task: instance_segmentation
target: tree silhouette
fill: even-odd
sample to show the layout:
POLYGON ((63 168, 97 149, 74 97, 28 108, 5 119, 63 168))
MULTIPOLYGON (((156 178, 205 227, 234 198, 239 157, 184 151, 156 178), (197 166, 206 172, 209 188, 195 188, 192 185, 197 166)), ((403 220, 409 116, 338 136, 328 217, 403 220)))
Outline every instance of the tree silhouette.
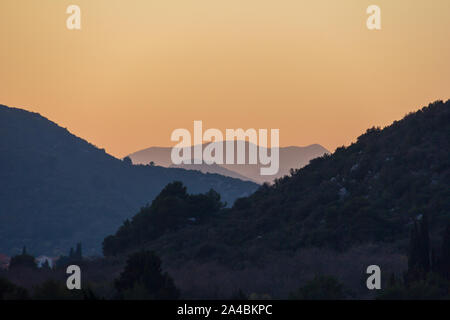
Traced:
POLYGON ((78 261, 81 261, 82 259, 82 247, 81 243, 77 243, 76 248, 74 255, 74 259, 78 261))
POLYGON ((439 270, 442 275, 443 276, 447 279, 450 280, 450 223, 449 223, 446 228, 442 239, 441 251, 441 255, 439 259, 439 270))
POLYGON ((408 259, 408 280, 413 281, 425 277, 427 273, 431 272, 431 262, 430 244, 428 224, 428 217, 425 213, 421 218, 419 224, 418 221, 414 221, 414 225, 413 229, 411 233, 410 244, 410 251, 408 259))
POLYGON ((35 258, 27 253, 26 247, 24 245, 22 252, 22 254, 12 257, 10 262, 9 269, 12 270, 18 268, 25 268, 36 269, 37 265, 35 261, 35 258))
POLYGON ((105 238, 103 244, 103 251, 105 255, 114 255, 125 251, 129 248, 138 248, 144 243, 155 239, 161 236, 168 231, 177 230, 189 224, 196 223, 202 223, 219 211, 226 205, 220 201, 221 197, 217 192, 211 189, 206 194, 187 194, 187 188, 181 182, 176 181, 167 185, 153 201, 151 205, 143 208, 133 217, 131 221, 126 220, 116 233, 117 234, 105 238))
POLYGON ((132 161, 130 157, 128 156, 127 156, 123 158, 123 162, 126 164, 131 166, 132 165, 132 161))
POLYGON ((121 298, 142 299, 177 299, 179 296, 179 291, 175 286, 171 277, 166 273, 162 273, 161 266, 161 262, 160 258, 150 251, 146 251, 142 250, 129 256, 124 270, 115 282, 115 286, 121 297, 121 298))

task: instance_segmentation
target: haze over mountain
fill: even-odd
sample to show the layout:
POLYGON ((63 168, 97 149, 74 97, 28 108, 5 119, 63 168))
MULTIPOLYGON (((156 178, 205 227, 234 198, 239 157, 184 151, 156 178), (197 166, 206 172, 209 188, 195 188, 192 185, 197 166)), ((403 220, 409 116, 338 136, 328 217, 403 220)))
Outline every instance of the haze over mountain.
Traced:
MULTIPOLYGON (((166 147, 152 147, 138 151, 129 155, 134 164, 147 164, 151 161, 158 165, 169 167, 179 167, 191 170, 197 170, 204 172, 216 173, 240 179, 254 181, 258 183, 271 182, 275 179, 283 176, 289 174, 290 169, 298 169, 308 164, 310 160, 324 155, 330 152, 319 144, 314 144, 304 147, 292 146, 279 148, 279 170, 277 174, 273 175, 261 175, 260 168, 268 165, 254 164, 249 164, 248 155, 250 143, 245 140, 246 164, 237 164, 236 143, 235 144, 235 157, 234 164, 215 164, 209 165, 205 163, 199 164, 186 164, 176 165, 172 163, 171 156, 171 152, 172 148, 166 147)), ((223 150, 224 160, 226 157, 226 151, 225 142, 223 142, 223 150)), ((206 143, 201 146, 203 151, 211 143, 206 143)), ((251 145, 255 147, 258 152, 259 146, 251 145)), ((188 151, 189 155, 189 148, 182 148, 188 151)), ((272 150, 269 148, 269 155, 272 150)))
POLYGON ((180 169, 155 166, 132 165, 113 157, 96 147, 36 113, 0 105, 0 252, 10 254, 19 251, 25 244, 31 253, 52 255, 64 252, 77 242, 82 242, 86 254, 97 253, 104 236, 114 231, 123 221, 156 196, 165 185, 175 180, 183 181, 191 193, 206 192, 212 188, 221 194, 222 200, 231 205, 236 198, 248 195, 257 188, 256 184, 214 174, 203 174, 199 172, 180 169))
POLYGON ((171 165, 168 167, 173 168, 182 168, 188 170, 195 170, 199 171, 203 173, 213 173, 234 178, 239 179, 246 181, 251 181, 253 180, 236 172, 228 169, 224 167, 224 165, 201 163, 203 164, 189 164, 171 165))

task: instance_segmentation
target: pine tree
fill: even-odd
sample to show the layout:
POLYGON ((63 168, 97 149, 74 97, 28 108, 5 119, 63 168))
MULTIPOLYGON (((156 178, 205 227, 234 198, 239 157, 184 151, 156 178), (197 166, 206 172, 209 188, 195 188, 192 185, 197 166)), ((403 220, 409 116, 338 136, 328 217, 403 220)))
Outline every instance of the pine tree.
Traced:
POLYGON ((81 261, 82 259, 82 248, 81 243, 77 243, 75 252, 74 257, 77 261, 81 261))

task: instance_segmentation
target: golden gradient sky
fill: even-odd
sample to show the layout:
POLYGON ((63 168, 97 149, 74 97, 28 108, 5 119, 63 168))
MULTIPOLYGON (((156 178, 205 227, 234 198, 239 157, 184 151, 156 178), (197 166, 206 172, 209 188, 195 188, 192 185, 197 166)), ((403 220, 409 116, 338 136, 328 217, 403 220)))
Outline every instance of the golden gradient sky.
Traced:
POLYGON ((434 100, 450 98, 450 0, 309 0, 69 0, 0 0, 0 103, 37 112, 118 157, 153 145, 170 146, 170 133, 177 128, 192 128, 194 120, 202 120, 204 128, 280 128, 280 146, 319 143, 331 150, 350 143, 367 128, 376 125, 384 126, 434 100), (66 7, 71 4, 80 5, 82 12, 82 31, 66 30, 66 7), (380 5, 382 12, 382 31, 369 31, 366 27, 366 8, 372 4, 380 5))

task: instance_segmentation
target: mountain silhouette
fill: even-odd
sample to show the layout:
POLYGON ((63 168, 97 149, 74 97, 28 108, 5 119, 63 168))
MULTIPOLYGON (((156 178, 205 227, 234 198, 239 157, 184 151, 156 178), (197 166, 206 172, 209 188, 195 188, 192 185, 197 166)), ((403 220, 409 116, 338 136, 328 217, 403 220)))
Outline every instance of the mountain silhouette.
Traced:
MULTIPOLYGON (((279 148, 279 170, 277 174, 273 175, 261 175, 260 167, 267 167, 260 164, 249 164, 248 155, 250 142, 245 141, 246 160, 246 164, 237 164, 236 143, 235 144, 235 153, 234 164, 208 164, 204 163, 200 164, 184 164, 176 165, 171 162, 171 152, 172 148, 158 147, 152 147, 138 151, 129 155, 134 164, 148 164, 151 160, 158 165, 169 167, 179 167, 191 170, 197 170, 204 172, 216 173, 244 180, 250 180, 261 184, 265 182, 271 182, 275 179, 283 176, 289 174, 290 169, 298 169, 308 164, 310 160, 321 156, 330 152, 320 145, 316 144, 303 147, 293 146, 279 148)), ((225 142, 223 142, 223 154, 225 160, 226 154, 225 142)), ((210 144, 209 142, 202 145, 202 150, 210 144)), ((190 147, 182 148, 189 151, 190 147)), ((255 150, 259 150, 258 145, 255 150)))
POLYGON ((10 254, 18 252, 24 245, 34 254, 54 255, 65 252, 77 242, 82 242, 86 254, 98 253, 103 238, 115 230, 127 218, 153 199, 165 185, 175 180, 182 181, 191 193, 199 193, 206 192, 212 188, 221 194, 222 200, 231 205, 236 198, 248 195, 257 188, 257 184, 214 174, 204 174, 194 171, 156 166, 131 165, 108 154, 103 150, 75 136, 65 129, 36 113, 0 105, 0 252, 10 254))

